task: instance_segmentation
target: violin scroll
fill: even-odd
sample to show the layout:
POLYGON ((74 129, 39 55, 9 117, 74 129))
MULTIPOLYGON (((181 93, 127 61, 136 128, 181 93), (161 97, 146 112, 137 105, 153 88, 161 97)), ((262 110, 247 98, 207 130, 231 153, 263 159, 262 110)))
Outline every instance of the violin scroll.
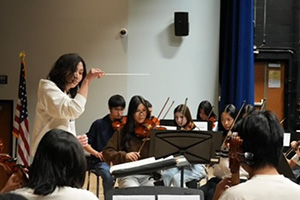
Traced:
POLYGON ((120 119, 122 120, 117 120, 112 123, 112 125, 114 129, 115 130, 116 130, 122 127, 126 124, 127 120, 127 118, 128 117, 124 116, 120 119))

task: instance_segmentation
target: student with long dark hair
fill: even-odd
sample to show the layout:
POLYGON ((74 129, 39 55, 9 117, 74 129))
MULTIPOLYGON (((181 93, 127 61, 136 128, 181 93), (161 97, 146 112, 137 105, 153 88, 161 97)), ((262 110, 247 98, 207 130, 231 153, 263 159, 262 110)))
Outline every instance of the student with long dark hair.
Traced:
POLYGON ((74 199, 96 200, 98 199, 94 194, 89 191, 81 189, 85 181, 86 167, 86 161, 83 149, 77 138, 70 133, 59 129, 52 129, 44 135, 39 144, 31 166, 29 170, 29 180, 25 187, 14 191, 16 193, 20 194, 30 200, 35 199, 45 199, 49 200, 68 199, 74 199))
POLYGON ((217 115, 215 113, 213 109, 213 107, 209 101, 205 100, 203 101, 201 101, 198 107, 196 119, 199 120, 208 120, 212 122, 212 128, 215 132, 217 129, 218 123, 217 119, 217 115))
MULTIPOLYGON (((149 157, 149 142, 146 142, 142 149, 141 147, 145 137, 148 137, 142 132, 138 132, 139 128, 143 128, 143 124, 145 123, 146 119, 149 119, 150 115, 147 105, 144 98, 140 96, 133 96, 130 101, 128 109, 126 125, 125 123, 124 127, 116 131, 106 146, 103 150, 103 154, 105 162, 111 162, 114 164, 119 164, 123 163, 136 161, 140 159, 147 158, 149 157)), ((150 175, 144 174, 137 174, 124 177, 118 178, 118 186, 121 188, 129 187, 146 186, 154 186, 153 181, 150 177, 150 175)))

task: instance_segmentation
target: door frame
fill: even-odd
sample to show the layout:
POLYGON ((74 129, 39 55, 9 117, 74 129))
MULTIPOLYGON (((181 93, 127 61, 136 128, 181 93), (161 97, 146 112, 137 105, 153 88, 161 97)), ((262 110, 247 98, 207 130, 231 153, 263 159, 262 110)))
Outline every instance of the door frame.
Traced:
POLYGON ((297 126, 297 114, 296 110, 297 98, 297 69, 295 63, 295 53, 293 50, 289 49, 264 48, 263 48, 258 49, 258 54, 255 54, 255 61, 276 62, 280 61, 286 64, 285 68, 284 95, 284 115, 286 118, 283 124, 284 130, 295 131, 297 126))

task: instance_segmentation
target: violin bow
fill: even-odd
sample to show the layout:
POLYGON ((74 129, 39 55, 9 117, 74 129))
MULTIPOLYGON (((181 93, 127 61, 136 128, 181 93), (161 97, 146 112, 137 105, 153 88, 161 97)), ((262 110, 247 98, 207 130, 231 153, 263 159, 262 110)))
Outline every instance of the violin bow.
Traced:
POLYGON ((162 119, 166 119, 165 118, 173 105, 175 101, 173 100, 171 104, 165 114, 162 119))
POLYGON ((264 97, 260 111, 263 111, 265 108, 266 103, 266 99, 264 97))
POLYGON ((159 119, 160 116, 165 108, 165 107, 167 104, 170 98, 171 97, 168 97, 163 106, 162 109, 161 109, 159 114, 158 115, 157 119, 159 119))
POLYGON ((287 118, 284 118, 278 123, 282 124, 285 120, 287 118))
POLYGON ((214 107, 213 105, 208 115, 206 120, 210 120, 209 119, 214 109, 214 107))

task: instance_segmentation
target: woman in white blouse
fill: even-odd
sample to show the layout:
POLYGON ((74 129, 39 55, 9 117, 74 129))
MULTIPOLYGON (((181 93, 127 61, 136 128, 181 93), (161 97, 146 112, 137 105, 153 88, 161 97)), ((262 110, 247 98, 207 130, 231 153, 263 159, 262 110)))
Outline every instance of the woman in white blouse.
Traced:
MULTIPOLYGON (((47 79, 41 79, 39 83, 37 95, 37 101, 34 125, 33 130, 33 136, 31 146, 31 155, 34 155, 39 142, 45 133, 50 130, 56 128, 62 129, 76 135, 75 126, 75 119, 79 117, 84 111, 90 83, 96 78, 101 78, 104 74, 99 68, 92 68, 87 74, 84 60, 79 55, 72 53, 69 54, 64 54, 58 59, 49 73, 47 79)), ((83 138, 78 138, 79 142, 83 138)))

